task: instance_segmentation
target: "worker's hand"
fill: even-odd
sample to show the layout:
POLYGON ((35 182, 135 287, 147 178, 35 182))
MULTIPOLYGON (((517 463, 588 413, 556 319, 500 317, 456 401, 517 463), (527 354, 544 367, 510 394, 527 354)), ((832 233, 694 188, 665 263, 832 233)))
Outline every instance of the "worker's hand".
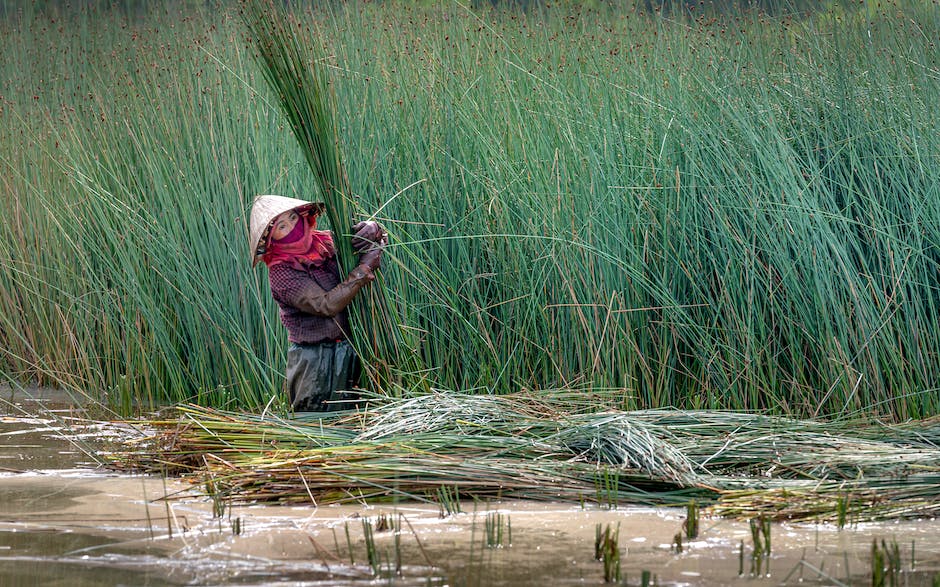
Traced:
POLYGON ((381 262, 381 257, 383 252, 382 248, 377 247, 361 253, 359 260, 360 264, 365 265, 373 271, 379 269, 381 262))
POLYGON ((383 234, 377 243, 371 244, 369 248, 360 251, 359 263, 367 266, 374 271, 380 267, 382 254, 384 249, 387 244, 387 237, 383 234))
POLYGON ((372 221, 362 221, 352 227, 354 235, 351 240, 352 245, 355 250, 360 252, 367 249, 381 242, 386 236, 380 225, 376 222, 372 221))

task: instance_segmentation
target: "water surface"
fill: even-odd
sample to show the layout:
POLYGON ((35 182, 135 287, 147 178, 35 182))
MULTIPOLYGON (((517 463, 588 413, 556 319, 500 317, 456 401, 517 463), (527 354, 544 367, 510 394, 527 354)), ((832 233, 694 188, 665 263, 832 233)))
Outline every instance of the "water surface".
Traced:
POLYGON ((897 543, 902 559, 902 585, 927 586, 940 571, 940 523, 934 521, 861 524, 842 529, 823 524, 773 524, 771 555, 756 568, 749 525, 728 519, 702 519, 700 536, 676 551, 673 538, 681 532, 685 511, 673 508, 583 508, 566 504, 519 502, 462 503, 463 512, 442 518, 438 506, 423 504, 320 506, 229 506, 221 519, 213 516, 213 502, 183 480, 112 473, 96 465, 95 452, 109 449, 108 437, 122 431, 108 425, 88 426, 69 408, 47 397, 38 402, 22 398, 0 405, 0 584, 5 585, 390 585, 510 586, 603 585, 603 564, 593 559, 597 527, 610 527, 618 532, 622 580, 637 586, 645 570, 661 585, 870 585, 870 553, 873 540, 897 543), (382 516, 401 529, 375 531, 379 581, 367 559, 362 520, 376 524, 382 516), (486 547, 485 517, 500 512, 505 524, 502 547, 486 547), (78 446, 64 437, 81 440, 78 446))

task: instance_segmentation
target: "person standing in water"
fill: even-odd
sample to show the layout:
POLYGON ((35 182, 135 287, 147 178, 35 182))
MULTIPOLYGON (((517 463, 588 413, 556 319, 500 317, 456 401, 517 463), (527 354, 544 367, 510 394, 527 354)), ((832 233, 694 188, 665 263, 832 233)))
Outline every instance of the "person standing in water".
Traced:
POLYGON ((286 373, 286 386, 294 412, 329 411, 348 408, 357 395, 350 391, 357 386, 361 369, 358 358, 349 341, 350 331, 347 307, 360 290, 374 280, 388 238, 376 222, 360 222, 353 227, 352 245, 359 253, 359 264, 342 280, 331 231, 316 230, 317 219, 325 205, 276 195, 262 195, 254 199, 250 219, 250 238, 253 249, 253 268, 261 260, 268 268, 271 293, 280 309, 280 318, 287 331, 289 344, 286 373))

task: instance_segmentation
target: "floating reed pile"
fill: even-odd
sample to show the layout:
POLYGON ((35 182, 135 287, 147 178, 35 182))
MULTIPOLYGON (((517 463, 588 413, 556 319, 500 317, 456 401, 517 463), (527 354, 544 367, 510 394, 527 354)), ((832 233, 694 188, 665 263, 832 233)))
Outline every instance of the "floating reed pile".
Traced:
POLYGON ((114 457, 117 468, 176 473, 212 487, 234 501, 307 502, 321 503, 395 499, 437 502, 442 487, 462 498, 512 498, 567 501, 577 503, 675 505, 694 499, 709 506, 709 513, 746 518, 761 515, 795 520, 888 519, 935 515, 940 508, 940 420, 895 425, 813 422, 727 412, 665 410, 572 412, 567 401, 549 394, 494 397, 447 393, 392 400, 374 397, 365 411, 306 420, 226 412, 193 406, 181 406, 172 418, 147 422, 153 434, 136 439, 114 457))

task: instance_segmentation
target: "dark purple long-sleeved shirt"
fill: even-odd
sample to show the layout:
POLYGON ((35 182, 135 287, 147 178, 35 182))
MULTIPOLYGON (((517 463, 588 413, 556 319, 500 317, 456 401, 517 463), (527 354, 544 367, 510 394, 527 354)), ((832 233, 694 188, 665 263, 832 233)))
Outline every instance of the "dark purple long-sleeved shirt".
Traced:
POLYGON ((315 299, 320 291, 326 299, 329 292, 338 286, 342 288, 346 286, 346 282, 341 282, 335 255, 317 267, 311 265, 303 271, 287 264, 279 264, 269 268, 269 278, 272 294, 280 309, 280 318, 288 332, 288 341, 300 344, 311 344, 344 340, 348 338, 349 328, 349 321, 345 306, 334 315, 329 303, 324 303, 322 309, 317 308, 318 314, 299 308, 304 306, 309 310, 311 296, 315 299))

